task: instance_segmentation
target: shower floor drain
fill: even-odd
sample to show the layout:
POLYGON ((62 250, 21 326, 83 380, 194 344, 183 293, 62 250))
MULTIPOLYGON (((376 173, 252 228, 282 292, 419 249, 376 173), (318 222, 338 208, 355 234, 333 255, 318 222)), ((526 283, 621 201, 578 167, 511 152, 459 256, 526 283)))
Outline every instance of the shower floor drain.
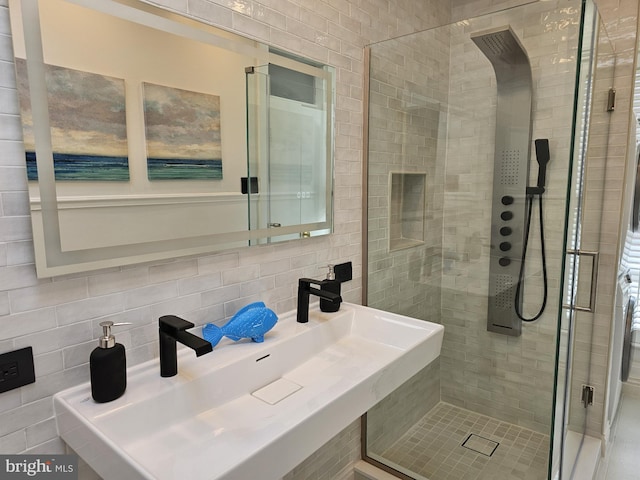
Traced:
POLYGON ((486 456, 491 457, 495 451, 499 444, 499 443, 485 438, 475 434, 469 434, 461 446, 486 456))

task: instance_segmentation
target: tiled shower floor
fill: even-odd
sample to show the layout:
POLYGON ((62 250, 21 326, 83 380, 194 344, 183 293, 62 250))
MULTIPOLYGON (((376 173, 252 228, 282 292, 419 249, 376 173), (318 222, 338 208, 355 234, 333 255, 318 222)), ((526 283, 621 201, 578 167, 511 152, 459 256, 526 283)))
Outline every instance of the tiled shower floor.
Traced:
POLYGON ((392 446, 383 453, 382 457, 396 464, 401 465, 429 480, 543 480, 547 478, 547 463, 549 444, 549 437, 545 435, 441 402, 437 405, 392 446))

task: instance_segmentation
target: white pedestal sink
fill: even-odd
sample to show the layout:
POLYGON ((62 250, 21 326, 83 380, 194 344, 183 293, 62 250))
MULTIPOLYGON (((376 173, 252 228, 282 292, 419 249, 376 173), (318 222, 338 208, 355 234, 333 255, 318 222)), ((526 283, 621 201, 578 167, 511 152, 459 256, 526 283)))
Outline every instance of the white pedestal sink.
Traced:
POLYGON ((178 375, 170 378, 160 378, 158 359, 128 369, 128 387, 123 397, 107 404, 97 404, 91 399, 89 383, 59 393, 53 398, 59 435, 105 480, 165 479, 188 480, 212 479, 261 480, 279 479, 379 401, 440 355, 443 326, 344 302, 338 313, 323 313, 312 303, 307 324, 297 324, 295 312, 282 315, 273 330, 266 335, 264 343, 222 341, 210 354, 199 357, 186 348, 178 352, 178 375))

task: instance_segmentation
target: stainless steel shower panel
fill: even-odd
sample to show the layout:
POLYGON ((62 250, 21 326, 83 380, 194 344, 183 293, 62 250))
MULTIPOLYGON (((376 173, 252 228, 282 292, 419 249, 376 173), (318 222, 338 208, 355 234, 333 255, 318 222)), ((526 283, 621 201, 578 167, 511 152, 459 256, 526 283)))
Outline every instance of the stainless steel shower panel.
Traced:
POLYGON ((504 26, 471 34, 471 38, 492 64, 496 76, 497 94, 491 233, 491 242, 487 330, 513 336, 521 335, 521 321, 516 314, 515 299, 524 239, 525 203, 525 193, 529 178, 529 165, 531 153, 532 77, 529 59, 523 47, 509 26, 504 26))

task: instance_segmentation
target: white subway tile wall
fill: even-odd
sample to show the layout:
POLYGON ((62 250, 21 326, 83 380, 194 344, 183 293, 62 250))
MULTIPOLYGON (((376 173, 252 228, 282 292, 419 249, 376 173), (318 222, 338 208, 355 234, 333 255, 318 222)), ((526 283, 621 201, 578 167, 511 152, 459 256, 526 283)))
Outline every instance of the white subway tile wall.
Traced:
MULTIPOLYGON (((627 145, 629 126, 629 116, 632 104, 630 87, 635 76, 634 64, 638 15, 638 0, 596 0, 597 6, 615 51, 616 63, 614 78, 610 85, 599 87, 595 95, 604 95, 609 86, 616 86, 616 110, 611 115, 611 125, 609 135, 597 134, 590 137, 591 160, 587 166, 587 176, 597 181, 589 184, 590 191, 585 208, 585 226, 587 230, 585 249, 593 248, 600 251, 601 257, 596 303, 597 307, 592 335, 588 334, 579 347, 583 356, 576 364, 577 376, 588 379, 595 388, 595 405, 586 417, 586 432, 598 438, 603 432, 604 404, 606 385, 607 354, 610 340, 610 332, 614 303, 613 291, 615 287, 620 229, 621 199, 624 174, 628 157, 627 145), (605 173, 605 164, 607 183, 602 182, 605 173), (601 151, 601 156, 593 153, 601 151)), ((456 0, 452 6, 452 18, 457 19, 465 18, 467 12, 493 11, 499 6, 507 6, 501 2, 478 0, 456 0)), ((572 418, 573 425, 582 423, 580 416, 583 408, 580 402, 580 395, 576 393, 577 385, 573 385, 571 412, 579 414, 572 418)), ((543 118, 545 122, 551 121, 558 126, 552 103, 548 101, 547 106, 551 109, 543 118)))
MULTIPOLYGON (((372 144, 369 180, 371 201, 369 231, 370 304, 444 324, 445 334, 440 364, 441 400, 493 417, 548 434, 551 422, 556 322, 561 261, 570 132, 578 39, 579 5, 576 1, 572 10, 548 1, 520 7, 503 13, 473 19, 372 47, 372 71, 376 71, 370 116, 372 144), (545 210, 547 254, 550 283, 549 307, 541 320, 523 327, 523 336, 516 338, 486 332, 496 105, 496 79, 490 62, 469 39, 469 33, 510 24, 530 57, 534 84, 533 117, 534 138, 549 138, 555 162, 550 162, 545 210), (403 251, 388 252, 389 221, 387 203, 390 172, 427 172, 426 244, 403 251)), ((542 299, 537 220, 533 225, 529 260, 534 267, 525 291, 525 316, 532 316, 542 299)))
MULTIPOLYGON (((447 178, 455 180, 445 190, 444 223, 443 323, 450 336, 443 346, 442 363, 442 400, 505 421, 547 434, 550 430, 554 382, 553 375, 558 297, 563 251, 564 203, 568 171, 579 20, 579 2, 544 2, 516 8, 503 13, 477 18, 463 28, 452 28, 452 58, 456 58, 451 70, 450 114, 454 119, 448 134, 447 178), (549 288, 548 308, 538 322, 523 324, 521 337, 509 337, 486 332, 491 224, 491 213, 496 113, 496 81, 492 66, 467 36, 471 33, 504 26, 509 25, 527 52, 532 68, 533 92, 532 106, 533 138, 548 138, 553 159, 549 164, 544 202, 545 237, 549 288)), ((538 310, 542 301, 538 215, 536 202, 532 219, 523 310, 525 317, 532 317, 538 310)), ((536 178, 537 164, 532 153, 530 183, 536 178)))
MULTIPOLYGON (((14 74, 13 56, 7 0, 0 0, 0 353, 31 344, 34 348, 37 383, 0 395, 0 453, 62 453, 66 449, 56 433, 51 396, 60 390, 89 380, 88 358, 100 331, 98 323, 105 320, 131 322, 116 337, 126 346, 129 366, 157 357, 157 317, 168 312, 184 316, 199 325, 209 321, 223 322, 248 301, 262 300, 279 313, 295 308, 297 278, 322 276, 324 264, 350 260, 354 263, 354 279, 343 287, 346 301, 361 302, 361 181, 364 45, 450 21, 448 2, 369 0, 359 2, 304 0, 244 1, 168 0, 149 2, 336 67, 335 232, 330 236, 182 259, 39 280, 35 274, 24 159, 20 143, 22 136, 14 74)), ((359 419, 286 478, 353 478, 351 465, 361 456, 359 419)), ((95 478, 93 473, 83 465, 81 479, 95 478)))
POLYGON ((437 359, 420 371, 370 410, 368 414, 366 438, 368 455, 374 458, 387 458, 383 453, 400 439, 434 407, 440 402, 440 363, 437 359))
POLYGON ((443 229, 442 209, 445 178, 444 169, 449 70, 449 40, 446 26, 372 46, 371 53, 368 171, 368 302, 371 306, 435 322, 440 324, 440 286, 441 282, 443 229), (397 248, 394 243, 393 213, 395 209, 391 179, 409 174, 423 174, 426 188, 424 203, 423 243, 409 248, 397 248))
MULTIPOLYGON (((609 346, 611 323, 613 316, 614 300, 613 293, 617 276, 617 263, 620 233, 621 198, 624 174, 629 157, 628 144, 629 121, 633 101, 631 91, 636 73, 634 69, 639 0, 595 0, 615 52, 616 64, 613 84, 616 88, 616 109, 611 115, 611 128, 608 136, 599 135, 589 139, 593 148, 597 148, 606 153, 606 175, 611 181, 597 187, 594 196, 600 191, 602 197, 585 208, 585 215, 589 222, 595 222, 600 236, 597 246, 604 260, 600 265, 594 326, 586 357, 578 367, 586 375, 590 369, 590 382, 595 388, 595 405, 586 417, 586 433, 599 438, 603 433, 604 404, 607 376, 607 354, 609 346), (595 346, 591 352, 591 342, 595 346)), ((452 4, 452 20, 459 20, 475 14, 494 11, 512 5, 514 2, 495 0, 455 0, 452 4)), ((600 181, 605 170, 601 160, 588 165, 588 175, 600 181)), ((573 412, 581 411, 580 396, 574 393, 570 407, 573 412)), ((553 109, 544 120, 556 123, 553 109)), ((553 104, 549 102, 548 107, 552 108, 553 104)))
MULTIPOLYGON (((320 276, 322 264, 348 260, 354 261, 354 280, 344 287, 346 300, 357 302, 361 299, 361 199, 363 79, 363 46, 451 21, 507 5, 499 2, 460 2, 408 0, 275 0, 253 1, 161 0, 150 2, 337 67, 337 82, 335 176, 335 233, 328 237, 232 251, 214 255, 123 268, 45 280, 35 279, 24 162, 20 144, 22 137, 16 93, 7 0, 0 0, 0 353, 27 345, 34 345, 37 383, 0 395, 0 453, 60 453, 65 449, 54 428, 51 394, 88 380, 88 355, 99 333, 97 323, 107 319, 133 322, 117 336, 127 348, 130 366, 157 356, 156 317, 170 311, 188 317, 198 325, 211 320, 221 322, 247 302, 260 299, 280 313, 295 307, 295 286, 298 276, 320 276)), ((330 478, 321 474, 329 470, 339 478, 352 478, 346 459, 358 458, 359 428, 356 421, 320 452, 285 478, 330 478)), ((619 33, 617 40, 628 50, 636 16, 636 0, 612 1, 603 5, 610 14, 610 32, 619 33)), ((427 272, 413 270, 416 258, 408 258, 406 268, 413 275, 438 276, 439 260, 426 265, 427 272)), ((595 336, 606 346, 608 339, 608 318, 604 310, 595 336)), ((436 171, 434 179, 445 179, 448 185, 466 185, 461 171, 457 179, 436 171)), ((435 248, 419 258, 437 255, 442 238, 434 234, 435 248)), ((623 106, 618 118, 617 131, 624 131, 626 119, 623 106)), ((628 62, 620 83, 632 76, 632 62, 628 62)), ((553 104, 548 99, 548 120, 554 119, 553 104)), ((433 201, 443 203, 443 196, 434 191, 433 201)), ((561 130, 567 126, 553 122, 554 128, 561 130)), ((609 184, 608 189, 613 193, 618 185, 609 184)), ((624 164, 624 152, 616 157, 624 164)), ((82 478, 93 478, 89 471, 82 478)), ((433 231, 442 229, 436 222, 433 231)))
MULTIPOLYGON (((370 303, 387 309, 409 311, 414 316, 442 322, 446 327, 441 364, 442 400, 546 433, 550 428, 558 297, 562 251, 562 231, 569 150, 577 32, 577 3, 559 2, 555 11, 549 1, 470 22, 459 22, 441 44, 452 53, 432 47, 422 51, 419 44, 428 34, 408 38, 404 47, 398 41, 374 47, 373 68, 383 73, 372 82, 371 131, 375 137, 370 154, 370 210, 369 235, 370 303), (485 333, 489 221, 495 116, 495 80, 488 62, 472 44, 457 46, 455 30, 464 27, 464 33, 510 24, 524 45, 532 61, 534 81, 534 138, 551 138, 554 159, 549 166, 545 213, 547 252, 551 294, 546 314, 535 325, 526 325, 521 340, 485 333), (392 169, 439 169, 427 155, 423 164, 413 163, 408 155, 417 139, 403 136, 412 106, 407 99, 408 91, 423 93, 426 84, 435 89, 428 94, 433 101, 448 103, 448 133, 442 125, 439 135, 422 135, 421 141, 439 146, 448 138, 444 176, 444 206, 433 199, 427 202, 427 220, 442 239, 433 243, 429 258, 441 257, 443 271, 428 279, 411 274, 407 264, 425 266, 420 247, 408 252, 385 253, 388 236, 387 176, 392 169), (420 62, 439 61, 439 72, 451 78, 440 78, 431 68, 414 76, 418 61, 411 53, 412 47, 423 52, 420 62), (393 77, 412 79, 406 91, 393 77), (437 87, 450 85, 449 97, 437 87), (407 298, 413 296, 422 300, 409 305, 407 298), (566 48, 565 40, 572 42, 572 48, 566 48)), ((598 152, 606 152, 607 137, 597 130, 602 119, 593 119, 588 178, 597 180, 588 196, 584 248, 601 250, 598 306, 591 350, 591 336, 578 338, 577 350, 584 353, 574 378, 588 379, 600 393, 588 418, 589 434, 601 435, 610 323, 615 280, 621 191, 625 163, 631 78, 638 4, 635 0, 614 5, 598 1, 613 42, 618 63, 613 80, 609 74, 596 85, 597 106, 612 84, 616 86, 621 104, 613 115, 607 162, 607 182, 601 182, 605 167, 597 168, 598 152), (596 223, 589 236, 589 222, 596 223)), ((453 2, 452 19, 457 20, 511 6, 515 2, 453 2)), ((537 311, 542 294, 540 272, 528 279, 524 313, 537 311)), ((540 251, 535 246, 529 250, 532 264, 539 265, 540 251)), ((583 414, 574 388, 572 412, 583 414)), ((538 231, 534 223, 532 238, 537 239, 538 231)), ((445 156, 438 152, 438 162, 444 163, 445 156)), ((535 162, 531 174, 535 180, 535 162)), ((571 423, 577 427, 578 417, 571 423)))

